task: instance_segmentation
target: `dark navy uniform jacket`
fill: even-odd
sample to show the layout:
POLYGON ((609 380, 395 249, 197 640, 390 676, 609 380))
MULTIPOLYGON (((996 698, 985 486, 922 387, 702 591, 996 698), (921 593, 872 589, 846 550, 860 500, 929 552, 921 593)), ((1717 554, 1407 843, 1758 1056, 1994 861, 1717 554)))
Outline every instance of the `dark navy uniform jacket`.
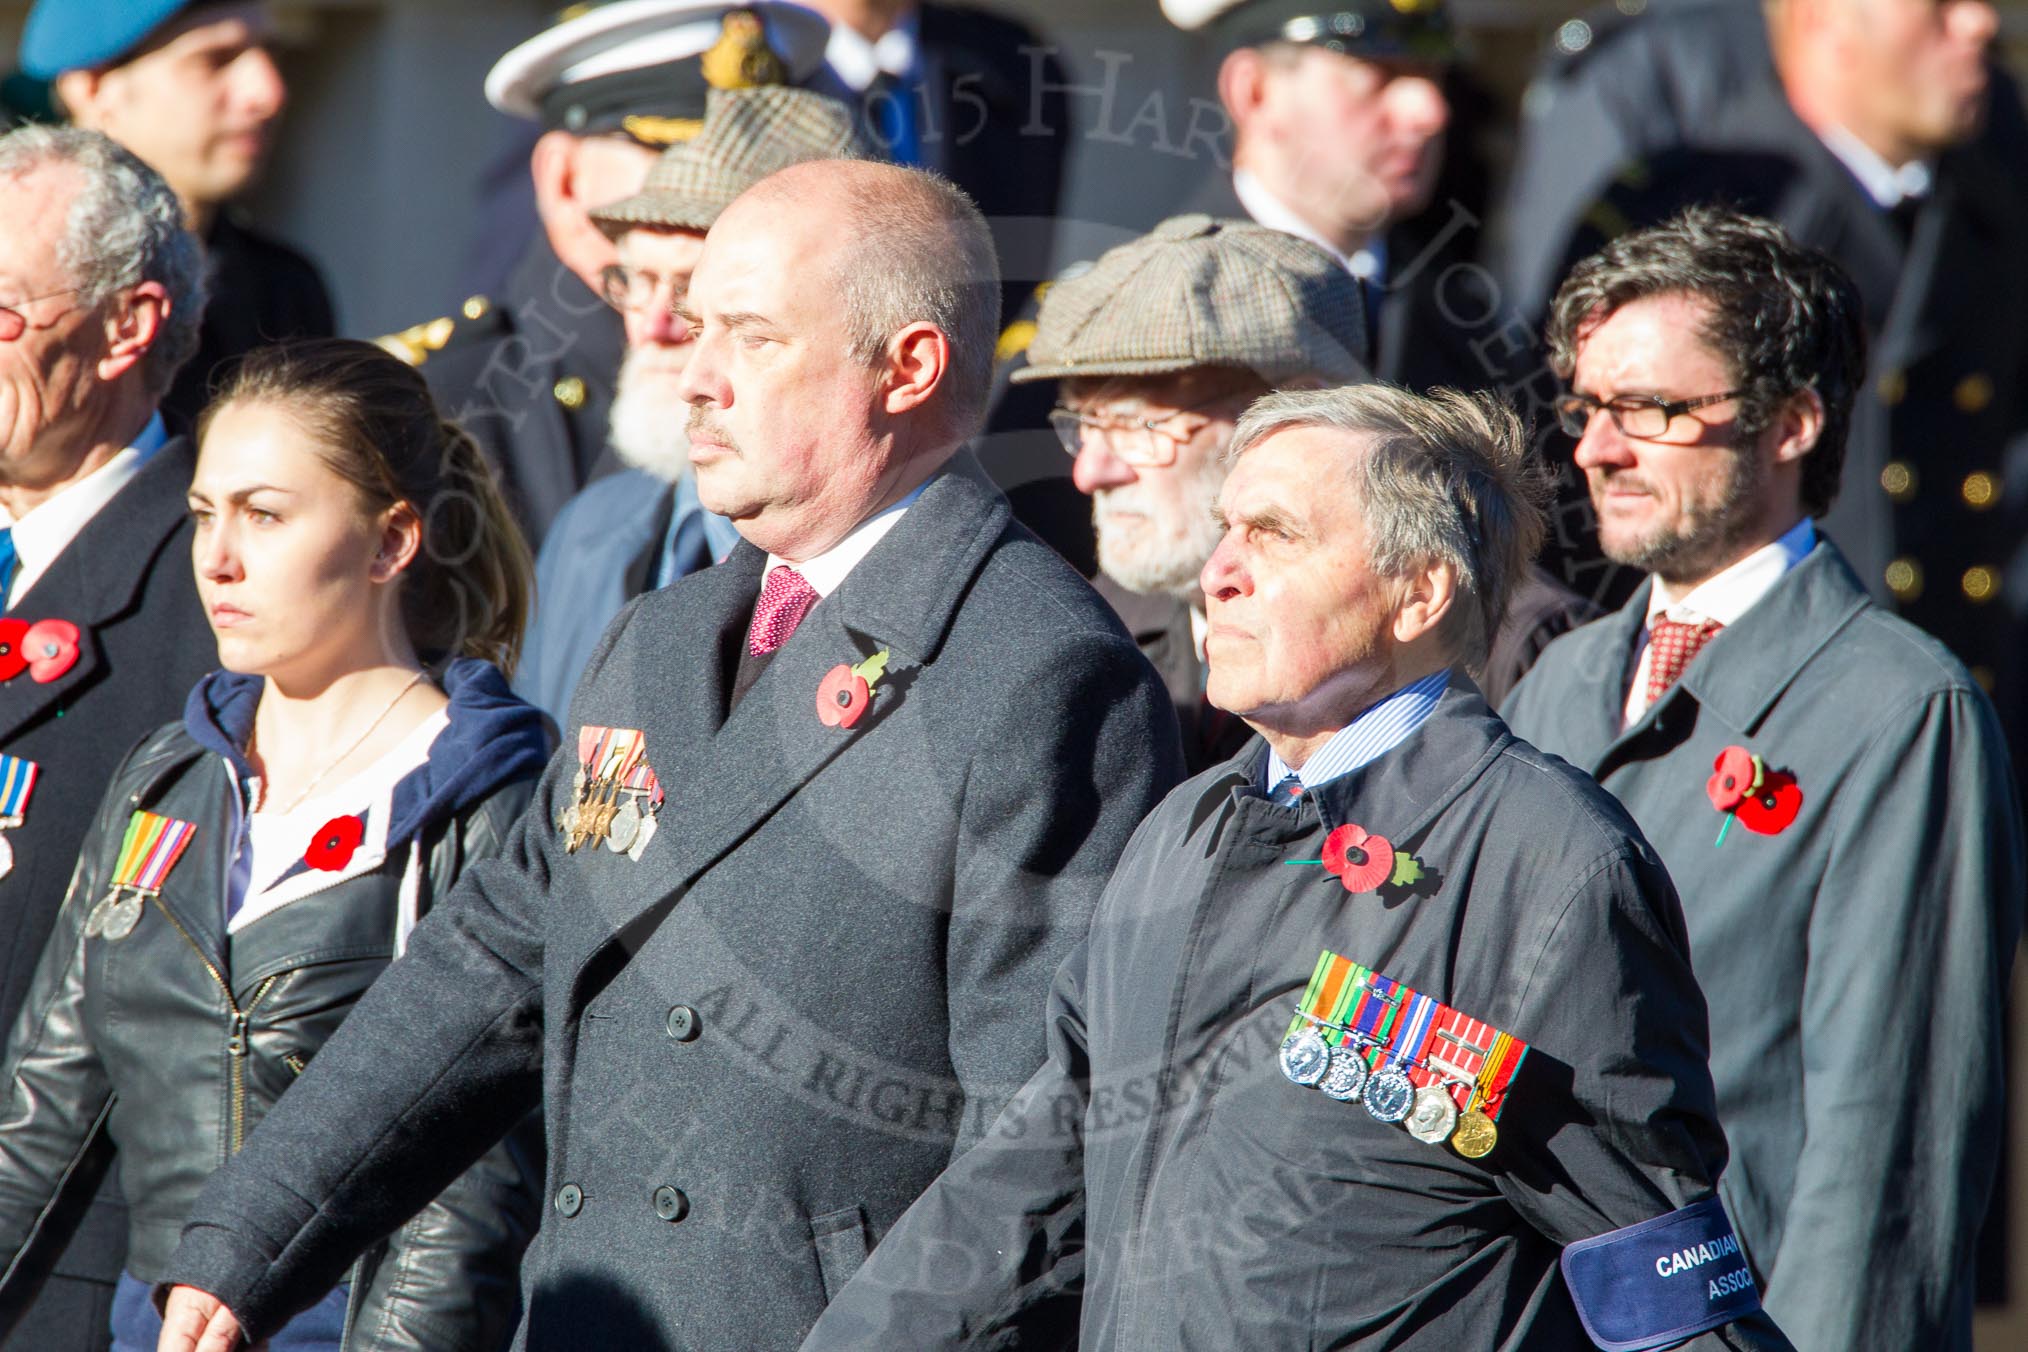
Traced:
MULTIPOLYGON (((1707 1069, 1705 1002, 1691 974, 1681 911, 1660 862, 1618 804, 1581 774, 1516 740, 1467 683, 1455 679, 1428 721, 1391 752, 1280 807, 1260 794, 1264 742, 1175 789, 1135 835, 1109 885, 1086 943, 1060 967, 1047 1014, 1049 1058, 988 1134, 916 1203, 820 1322, 805 1348, 1040 1346, 1073 1335, 1082 1348, 1576 1349, 1588 1344, 1558 1266, 1563 1247, 1707 1199, 1727 1157, 1707 1069), (1370 967, 1531 1043, 1488 1156, 1472 1161, 1284 1077, 1276 1054, 1322 949, 1370 967), (1326 831, 1352 821, 1419 855, 1430 875, 1421 896, 1353 894, 1315 865, 1326 831)), ((1703 1347, 1787 1348, 1765 1316, 1755 1315, 1701 1338, 1703 1347)))
POLYGON ((213 383, 223 377, 236 359, 261 346, 290 339, 328 337, 336 332, 331 301, 315 265, 295 250, 222 214, 204 243, 210 291, 201 326, 198 352, 179 371, 161 407, 177 430, 191 430, 209 399, 213 383))

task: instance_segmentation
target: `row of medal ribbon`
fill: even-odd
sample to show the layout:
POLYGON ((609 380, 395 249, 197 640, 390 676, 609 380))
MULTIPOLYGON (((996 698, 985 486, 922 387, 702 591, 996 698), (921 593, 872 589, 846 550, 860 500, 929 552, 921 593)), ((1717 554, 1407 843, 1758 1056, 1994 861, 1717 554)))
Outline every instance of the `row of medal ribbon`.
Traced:
POLYGON ((128 821, 108 892, 86 917, 84 936, 119 941, 133 932, 141 917, 147 898, 158 896, 168 875, 195 837, 195 824, 144 811, 134 811, 128 821))
POLYGON ((603 843, 610 852, 626 854, 637 863, 653 834, 665 794, 645 755, 645 736, 640 730, 584 725, 579 732, 579 768, 573 780, 573 801, 560 812, 556 826, 564 836, 567 854, 591 844, 603 843))
POLYGON ((1529 1044, 1345 957, 1323 951, 1280 1049, 1280 1065, 1287 1079, 1343 1102, 1360 1102, 1377 1121, 1402 1124, 1414 1138, 1433 1145, 1447 1141, 1463 1158, 1480 1159, 1494 1148, 1509 1086, 1527 1054, 1529 1044))

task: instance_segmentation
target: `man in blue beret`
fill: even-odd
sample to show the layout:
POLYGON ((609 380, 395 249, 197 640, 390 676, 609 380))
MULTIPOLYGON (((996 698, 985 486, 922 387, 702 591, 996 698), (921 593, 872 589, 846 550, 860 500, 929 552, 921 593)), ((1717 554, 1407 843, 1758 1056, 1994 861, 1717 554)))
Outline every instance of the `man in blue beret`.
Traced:
POLYGON ((190 227, 204 242, 211 260, 212 289, 197 356, 184 366, 162 409, 187 426, 202 409, 213 370, 262 343, 295 336, 328 336, 335 331, 331 303, 315 267, 299 253, 246 227, 225 209, 256 177, 272 145, 288 90, 269 52, 272 25, 263 4, 250 0, 38 0, 24 27, 19 56, 24 72, 52 83, 56 104, 75 124, 107 134, 160 173, 183 203, 190 227))

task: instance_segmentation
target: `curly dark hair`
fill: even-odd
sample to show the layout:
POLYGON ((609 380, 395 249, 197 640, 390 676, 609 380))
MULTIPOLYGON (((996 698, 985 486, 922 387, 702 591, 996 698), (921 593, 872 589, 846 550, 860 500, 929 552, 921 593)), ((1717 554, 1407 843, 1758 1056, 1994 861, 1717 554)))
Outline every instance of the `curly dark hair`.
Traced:
POLYGON ((1783 404, 1803 390, 1814 389, 1823 403, 1824 421, 1817 443, 1802 465, 1802 504, 1812 516, 1822 516, 1836 500, 1854 398, 1865 377, 1866 348, 1861 297, 1843 269, 1821 251, 1799 245, 1772 221, 1709 205, 1686 209, 1663 224, 1624 235, 1575 266, 1556 294, 1546 334, 1553 370, 1567 382, 1574 368, 1578 342, 1591 326, 1633 301, 1661 294, 1688 294, 1708 302, 1708 317, 1699 336, 1728 364, 1741 395, 1737 430, 1744 441, 1766 430, 1783 404))

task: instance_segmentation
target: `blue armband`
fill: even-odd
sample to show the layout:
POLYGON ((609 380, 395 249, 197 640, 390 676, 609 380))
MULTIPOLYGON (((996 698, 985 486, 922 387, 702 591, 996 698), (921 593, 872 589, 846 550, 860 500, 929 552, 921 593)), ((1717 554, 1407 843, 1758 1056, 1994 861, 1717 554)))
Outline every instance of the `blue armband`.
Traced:
POLYGON ((1561 1268, 1586 1333, 1604 1352, 1645 1352, 1675 1343, 1760 1310, 1758 1293, 1744 1253, 1716 1196, 1648 1221, 1570 1244, 1562 1253, 1561 1268))

